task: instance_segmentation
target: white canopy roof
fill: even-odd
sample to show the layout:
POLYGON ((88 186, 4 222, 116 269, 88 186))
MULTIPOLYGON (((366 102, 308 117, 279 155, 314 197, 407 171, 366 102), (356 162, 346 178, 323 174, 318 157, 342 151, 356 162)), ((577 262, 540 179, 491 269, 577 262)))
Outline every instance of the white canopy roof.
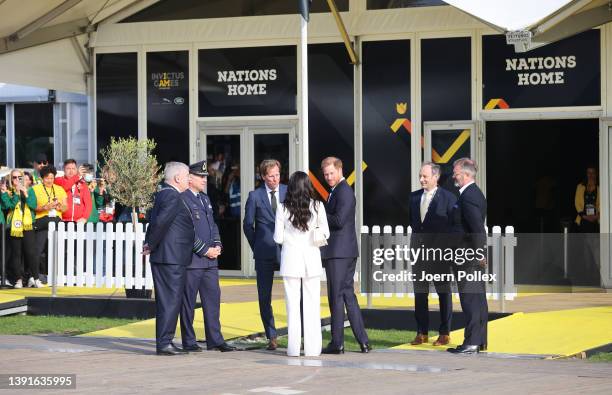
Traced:
MULTIPOLYGON (((197 41, 194 37, 218 38, 222 40, 240 41, 245 37, 269 38, 292 37, 297 28, 294 22, 280 16, 232 18, 221 20, 180 21, 180 28, 173 22, 149 22, 126 24, 115 23, 159 1, 155 0, 0 0, 0 82, 43 87, 49 89, 82 93, 86 92, 85 74, 91 73, 90 48, 94 45, 126 45, 135 41, 159 40, 160 32, 171 32, 172 42, 176 44, 175 35, 182 33, 181 39, 197 41), (92 35, 93 31, 98 35, 96 40, 92 35)), ((501 32, 529 29, 533 37, 532 41, 517 50, 528 50, 611 21, 612 13, 608 9, 609 0, 445 0, 464 13, 449 7, 432 7, 368 11, 351 9, 347 21, 350 35, 403 32, 422 27, 426 31, 478 27, 480 21, 501 32)), ((331 15, 312 15, 310 37, 332 37, 338 35, 331 15)))

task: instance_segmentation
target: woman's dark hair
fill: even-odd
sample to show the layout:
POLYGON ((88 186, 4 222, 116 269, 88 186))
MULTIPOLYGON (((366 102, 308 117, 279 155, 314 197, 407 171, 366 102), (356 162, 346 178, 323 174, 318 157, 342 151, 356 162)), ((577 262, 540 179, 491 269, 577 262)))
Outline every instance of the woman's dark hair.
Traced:
POLYGON ((29 172, 25 171, 24 173, 24 177, 30 178, 29 179, 32 185, 34 182, 34 180, 32 174, 29 172))
POLYGON ((45 178, 47 175, 52 173, 55 177, 57 173, 57 172, 54 166, 50 165, 46 166, 45 166, 40 170, 40 174, 39 172, 41 178, 45 178))
MULTIPOLYGON (((283 203, 289 214, 289 220, 296 229, 303 231, 308 231, 308 222, 311 218, 310 205, 310 200, 317 200, 312 184, 307 174, 301 171, 296 171, 290 177, 284 202, 283 203)), ((315 204, 315 212, 317 206, 315 204)))
POLYGON ((588 184, 588 177, 586 173, 587 173, 588 169, 593 169, 595 170, 596 178, 596 185, 599 186, 598 171, 598 166, 597 166, 594 164, 590 163, 589 165, 588 163, 585 169, 585 173, 581 183, 586 187, 588 184))

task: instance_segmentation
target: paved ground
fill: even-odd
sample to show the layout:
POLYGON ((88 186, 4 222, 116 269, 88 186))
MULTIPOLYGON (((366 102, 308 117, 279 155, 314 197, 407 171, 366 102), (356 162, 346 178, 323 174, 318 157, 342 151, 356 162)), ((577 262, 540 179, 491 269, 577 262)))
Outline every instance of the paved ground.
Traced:
MULTIPOLYGON (((60 391, 64 393, 113 394, 128 393, 279 394, 324 394, 337 393, 366 394, 493 393, 499 394, 534 393, 552 393, 556 394, 595 393, 609 394, 612 387, 612 364, 572 360, 561 361, 507 358, 492 355, 460 356, 428 351, 380 351, 365 355, 353 353, 315 358, 288 358, 282 352, 246 351, 230 353, 208 352, 177 357, 160 357, 153 355, 153 342, 146 340, 107 338, 87 338, 44 336, 0 336, 0 373, 77 374, 77 389, 60 391)), ((16 393, 22 394, 40 392, 23 390, 16 393)), ((48 389, 45 393, 60 393, 48 389)))

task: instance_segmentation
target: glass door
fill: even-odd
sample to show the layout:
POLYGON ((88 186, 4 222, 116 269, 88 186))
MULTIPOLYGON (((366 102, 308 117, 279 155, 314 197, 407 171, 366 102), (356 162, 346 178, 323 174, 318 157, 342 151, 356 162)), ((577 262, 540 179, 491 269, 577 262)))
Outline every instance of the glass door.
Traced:
POLYGON ((277 159, 281 165, 281 183, 287 184, 289 176, 295 169, 295 150, 292 143, 295 133, 295 125, 286 123, 282 124, 270 121, 266 123, 245 122, 239 124, 229 122, 201 122, 199 126, 199 140, 200 148, 198 161, 206 158, 209 170, 208 185, 208 194, 212 202, 216 221, 219 228, 224 250, 219 259, 219 265, 222 275, 251 276, 255 274, 252 251, 243 233, 242 226, 244 215, 244 209, 249 192, 263 185, 259 172, 259 164, 265 159, 277 159))
POLYGON ((439 182, 440 186, 455 193, 459 193, 452 178, 453 168, 453 162, 458 159, 464 157, 474 158, 475 154, 475 126, 474 122, 468 121, 460 121, 458 122, 424 122, 425 135, 424 144, 424 157, 425 161, 431 161, 441 166, 441 174, 439 182))

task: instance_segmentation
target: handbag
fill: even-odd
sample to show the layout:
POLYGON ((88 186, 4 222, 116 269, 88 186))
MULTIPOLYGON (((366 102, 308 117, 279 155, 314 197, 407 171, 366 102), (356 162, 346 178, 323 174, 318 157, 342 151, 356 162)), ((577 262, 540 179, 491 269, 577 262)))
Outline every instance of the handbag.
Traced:
POLYGON ((317 225, 313 230, 313 243, 316 247, 320 247, 325 246, 328 244, 327 240, 323 231, 319 226, 319 215, 317 212, 317 225))

